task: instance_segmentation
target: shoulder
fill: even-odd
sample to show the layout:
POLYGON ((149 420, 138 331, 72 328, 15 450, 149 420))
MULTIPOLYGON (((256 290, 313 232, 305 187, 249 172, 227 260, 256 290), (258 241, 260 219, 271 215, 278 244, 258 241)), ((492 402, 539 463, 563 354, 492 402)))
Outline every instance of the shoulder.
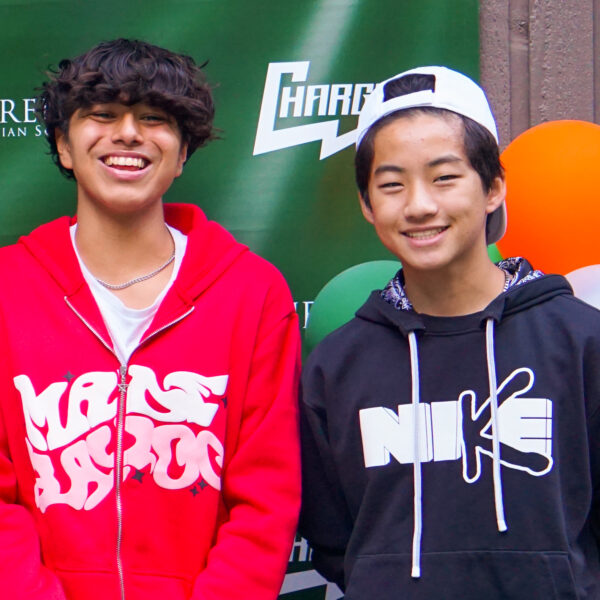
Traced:
POLYGON ((29 272, 30 266, 36 262, 31 254, 22 243, 16 243, 11 245, 0 248, 0 280, 5 282, 13 277, 21 278, 29 272))
POLYGON ((577 348, 600 348, 600 310, 569 293, 557 295, 544 301, 532 305, 513 315, 515 324, 522 333, 526 332, 539 342, 557 344, 561 347, 570 348, 573 352, 577 348))
POLYGON ((283 275, 275 265, 253 252, 249 250, 240 255, 239 263, 238 267, 244 270, 248 278, 256 283, 262 283, 278 287, 283 287, 287 289, 287 283, 283 275))
POLYGON ((565 296, 560 298, 562 305, 558 315, 554 315, 556 319, 560 319, 567 324, 568 329, 579 338, 588 342, 593 342, 594 346, 600 348, 600 310, 578 298, 574 296, 565 296))
POLYGON ((547 320, 549 324, 561 327, 575 327, 579 325, 588 326, 600 323, 600 310, 574 296, 572 287, 565 276, 557 274, 542 274, 538 272, 533 272, 539 274, 531 279, 529 274, 497 299, 504 301, 504 315, 514 317, 521 322, 533 319, 538 323, 547 320))
POLYGON ((220 276, 220 294, 226 293, 227 297, 224 301, 239 307, 248 318, 253 318, 260 322, 277 322, 292 315, 296 316, 295 307, 290 289, 282 273, 272 263, 248 250, 239 253, 220 276))
POLYGON ((594 306, 580 299, 575 296, 562 296, 561 298, 570 305, 571 309, 587 317, 596 319, 600 319, 600 310, 594 306))
POLYGON ((373 290, 357 309, 349 308, 353 305, 338 295, 324 298, 325 302, 318 306, 321 299, 317 299, 311 313, 311 320, 316 315, 314 321, 309 321, 309 328, 313 325, 315 329, 309 333, 314 337, 315 350, 312 352, 317 356, 343 352, 354 353, 358 355, 370 354, 378 348, 407 347, 406 333, 421 326, 413 311, 399 310, 385 300, 382 296, 381 290, 373 290), (345 323, 333 329, 340 322, 339 313, 350 315, 355 309, 354 316, 345 323), (316 344, 320 331, 324 337, 316 344))
POLYGON ((21 236, 16 243, 0 248, 0 265, 7 268, 15 268, 13 261, 20 261, 33 258, 39 254, 48 254, 54 256, 60 257, 66 247, 71 249, 71 240, 69 232, 69 228, 71 224, 71 218, 67 216, 63 216, 49 222, 44 223, 38 226, 29 233, 21 236))
POLYGON ((380 351, 389 351, 393 345, 406 346, 404 338, 400 335, 393 335, 393 341, 390 337, 391 329, 379 323, 375 323, 359 317, 355 317, 348 322, 327 335, 315 347, 308 357, 304 370, 303 377, 310 377, 313 373, 322 372, 335 373, 355 369, 361 369, 371 362, 371 358, 376 356, 380 351))
MULTIPOLYGON (((586 327, 594 326, 595 327, 600 325, 600 310, 573 295, 560 295, 550 300, 547 304, 547 312, 552 311, 553 318, 563 322, 571 324, 574 326, 579 324, 586 327)), ((600 326, 597 331, 600 336, 600 326)))
POLYGON ((0 248, 0 260, 2 264, 9 263, 11 259, 17 259, 24 254, 23 249, 23 245, 17 243, 6 246, 0 248))
POLYGON ((245 282, 249 294, 265 295, 283 300, 291 300, 291 293, 287 282, 284 276, 276 266, 262 257, 249 250, 240 254, 234 268, 236 276, 240 282, 245 282))

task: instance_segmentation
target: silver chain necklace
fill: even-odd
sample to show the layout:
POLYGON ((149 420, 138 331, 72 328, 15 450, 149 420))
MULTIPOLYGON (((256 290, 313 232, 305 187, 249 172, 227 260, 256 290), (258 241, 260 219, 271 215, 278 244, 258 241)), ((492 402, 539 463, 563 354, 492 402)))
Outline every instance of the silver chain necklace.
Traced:
POLYGON ((174 261, 175 257, 175 250, 166 262, 153 271, 145 275, 138 277, 132 279, 123 283, 119 284, 111 284, 102 280, 98 278, 95 278, 97 282, 106 288, 113 290, 121 290, 129 287, 135 284, 149 279, 155 276, 166 268, 174 261))

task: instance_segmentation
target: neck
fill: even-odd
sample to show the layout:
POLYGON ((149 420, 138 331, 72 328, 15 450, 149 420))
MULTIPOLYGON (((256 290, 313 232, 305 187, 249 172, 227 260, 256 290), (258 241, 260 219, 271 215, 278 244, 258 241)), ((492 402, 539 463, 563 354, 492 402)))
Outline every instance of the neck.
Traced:
MULTIPOLYGON (((134 215, 106 215, 87 205, 79 207, 77 214, 78 224, 75 237, 76 246, 83 262, 94 277, 110 284, 121 284, 153 272, 170 258, 174 250, 174 243, 165 223, 162 202, 142 213, 138 212, 134 215)), ((123 289, 110 290, 128 307, 140 309, 151 305, 168 283, 172 273, 174 262, 153 276, 123 289)))
POLYGON ((471 314, 481 311, 497 296, 502 292, 505 284, 505 277, 504 272, 491 262, 486 255, 486 260, 479 265, 469 268, 447 268, 442 272, 414 272, 410 269, 404 268, 405 288, 407 295, 416 311, 422 313, 434 316, 457 316, 471 314))
POLYGON ((173 241, 165 224, 162 204, 143 214, 114 216, 101 214, 88 208, 77 211, 77 227, 75 239, 80 256, 90 271, 95 277, 111 282, 123 282, 151 271, 169 258, 173 251, 173 241))

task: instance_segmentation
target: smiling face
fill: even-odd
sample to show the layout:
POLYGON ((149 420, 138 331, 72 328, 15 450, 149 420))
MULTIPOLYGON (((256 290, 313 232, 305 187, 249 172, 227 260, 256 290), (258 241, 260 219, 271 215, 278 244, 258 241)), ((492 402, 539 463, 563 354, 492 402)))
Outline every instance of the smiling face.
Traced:
POLYGON ((70 117, 68 134, 57 131, 57 146, 61 164, 66 168, 73 170, 77 183, 78 211, 93 207, 116 214, 132 213, 161 203, 162 197, 176 177, 181 174, 187 150, 175 120, 162 110, 143 104, 128 106, 118 103, 108 103, 79 109, 70 117))
POLYGON ((373 224, 382 243, 402 262, 406 274, 428 271, 433 272, 456 267, 468 269, 488 260, 485 236, 486 217, 503 202, 505 190, 504 181, 499 177, 494 180, 488 193, 484 190, 481 179, 470 163, 465 153, 463 125, 459 117, 450 113, 443 116, 419 112, 408 116, 400 116, 381 128, 375 136, 373 158, 368 186, 369 207, 361 200, 361 207, 366 220, 373 224))

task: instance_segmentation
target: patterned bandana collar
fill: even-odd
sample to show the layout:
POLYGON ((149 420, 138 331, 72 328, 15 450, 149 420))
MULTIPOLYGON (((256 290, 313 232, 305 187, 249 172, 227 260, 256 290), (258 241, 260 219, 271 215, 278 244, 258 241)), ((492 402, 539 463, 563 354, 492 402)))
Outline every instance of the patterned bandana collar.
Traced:
MULTIPOLYGON (((536 270, 528 271, 525 262, 522 257, 515 257, 502 260, 496 265, 507 274, 508 285, 505 291, 515 286, 524 284, 528 282, 543 276, 543 272, 536 270)), ((404 289, 404 278, 402 269, 401 268, 381 292, 381 297, 387 302, 399 310, 412 311, 413 307, 404 289)))

